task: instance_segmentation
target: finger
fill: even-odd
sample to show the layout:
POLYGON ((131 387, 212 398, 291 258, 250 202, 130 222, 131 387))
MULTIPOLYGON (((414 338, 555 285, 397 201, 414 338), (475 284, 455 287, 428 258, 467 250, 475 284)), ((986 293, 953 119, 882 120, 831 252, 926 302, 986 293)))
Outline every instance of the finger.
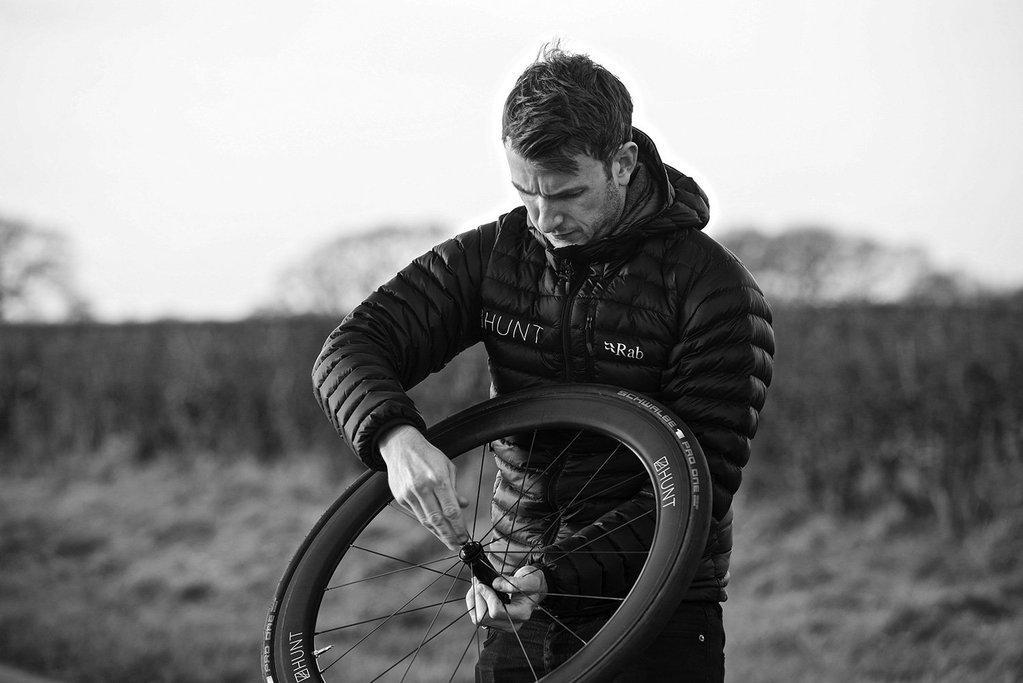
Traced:
POLYGON ((482 621, 480 625, 488 629, 500 631, 506 633, 513 633, 517 631, 517 627, 514 623, 510 624, 507 618, 503 617, 499 619, 492 619, 488 617, 482 621))
POLYGON ((538 603, 538 594, 526 586, 521 586, 522 578, 511 580, 506 576, 495 579, 494 588, 503 592, 509 593, 511 597, 510 603, 500 605, 506 614, 505 619, 509 618, 517 624, 524 622, 531 618, 532 614, 538 603))
POLYGON ((425 520, 426 518, 418 499, 410 493, 407 498, 397 499, 398 504, 410 511, 413 516, 418 520, 420 524, 429 529, 429 527, 425 520))
POLYGON ((459 546, 455 535, 441 510, 440 505, 435 494, 430 489, 422 492, 416 490, 416 500, 421 510, 419 517, 421 523, 451 549, 457 550, 459 546))
POLYGON ((545 581, 538 567, 528 565, 518 569, 513 576, 503 575, 494 580, 494 588, 512 594, 537 594, 544 591, 545 581))
POLYGON ((444 518, 444 523, 450 528, 450 532, 459 545, 469 540, 469 536, 462 517, 461 506, 454 489, 448 483, 436 488, 434 492, 444 518))
MULTIPOLYGON (((471 621, 475 624, 478 624, 478 620, 476 612, 476 593, 475 586, 474 584, 466 591, 465 598, 465 605, 471 621)), ((475 582, 475 578, 473 578, 473 582, 475 582)))
POLYGON ((467 591, 465 598, 466 609, 470 619, 474 625, 482 626, 487 612, 487 607, 485 601, 477 594, 475 585, 467 591))
POLYGON ((436 523, 439 513, 431 514, 422 504, 421 499, 414 497, 410 497, 409 502, 405 504, 422 526, 450 549, 457 550, 459 546, 453 545, 450 539, 450 533, 445 537, 445 530, 436 523))
POLYGON ((414 491, 395 485, 392 479, 387 480, 395 503, 399 508, 409 511, 414 516, 419 519, 416 511, 417 503, 414 491))
POLYGON ((477 592, 475 595, 475 607, 478 623, 483 623, 487 616, 488 612, 488 606, 482 595, 477 592))
POLYGON ((500 611, 499 616, 491 616, 488 614, 482 621, 480 625, 493 629, 509 633, 517 632, 518 630, 528 618, 510 609, 500 611))
POLYGON ((495 591, 500 591, 506 593, 517 593, 521 591, 516 585, 511 582, 508 577, 503 576, 499 576, 492 581, 492 586, 495 591))
POLYGON ((476 623, 483 623, 487 615, 488 609, 487 604, 484 598, 480 593, 481 584, 474 578, 475 584, 473 591, 473 604, 474 614, 476 618, 476 623))
POLYGON ((453 498, 448 499, 447 503, 442 503, 437 495, 426 493, 421 499, 426 520, 425 525, 451 549, 456 550, 465 542, 469 540, 468 535, 460 518, 460 509, 456 503, 452 504, 453 498), (461 530, 455 527, 455 520, 459 523, 461 530))
POLYGON ((484 584, 480 584, 478 592, 486 606, 488 616, 492 618, 504 618, 504 605, 498 597, 496 592, 484 584))
POLYGON ((533 565, 526 565, 521 567, 515 572, 513 576, 517 578, 524 578, 534 574, 540 571, 540 569, 533 565))
POLYGON ((508 633, 512 633, 518 630, 520 623, 516 618, 509 619, 510 614, 503 609, 499 609, 496 614, 491 614, 487 605, 483 603, 485 611, 480 621, 480 625, 489 628, 508 633))
POLYGON ((496 578, 493 582, 493 588, 498 591, 512 594, 531 593, 536 592, 534 585, 536 581, 528 576, 528 572, 525 576, 520 576, 517 572, 515 576, 502 575, 496 578))
POLYGON ((394 501, 397 506, 398 507, 413 514, 414 516, 415 512, 414 507, 408 502, 404 499, 394 495, 394 501))

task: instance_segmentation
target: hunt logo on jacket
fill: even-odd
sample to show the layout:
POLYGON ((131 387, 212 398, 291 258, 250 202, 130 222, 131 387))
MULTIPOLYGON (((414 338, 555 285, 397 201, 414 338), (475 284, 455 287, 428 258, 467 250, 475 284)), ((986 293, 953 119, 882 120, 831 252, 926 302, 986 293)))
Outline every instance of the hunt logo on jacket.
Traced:
POLYGON ((508 315, 495 313, 484 309, 481 313, 481 327, 484 332, 490 331, 502 337, 509 337, 513 339, 519 339, 536 344, 544 328, 536 323, 520 321, 508 315))

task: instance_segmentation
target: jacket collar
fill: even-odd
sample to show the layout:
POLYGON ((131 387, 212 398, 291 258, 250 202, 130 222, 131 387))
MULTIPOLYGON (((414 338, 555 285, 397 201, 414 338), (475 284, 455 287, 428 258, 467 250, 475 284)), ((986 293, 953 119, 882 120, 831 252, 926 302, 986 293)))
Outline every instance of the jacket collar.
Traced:
MULTIPOLYGON (((644 236, 687 229, 702 229, 709 220, 709 204, 706 194, 693 179, 664 164, 652 139, 636 127, 632 127, 633 139, 639 148, 639 162, 653 187, 652 196, 645 202, 653 205, 636 212, 624 212, 622 221, 606 236, 588 243, 557 248, 551 246, 542 233, 533 226, 526 214, 526 222, 532 234, 545 248, 549 261, 556 266, 558 261, 567 260, 577 263, 597 261, 613 261, 628 256, 636 249, 644 236)), ((634 186, 638 172, 630 183, 628 194, 642 189, 634 186)), ((627 194, 626 203, 628 207, 630 198, 627 194)))

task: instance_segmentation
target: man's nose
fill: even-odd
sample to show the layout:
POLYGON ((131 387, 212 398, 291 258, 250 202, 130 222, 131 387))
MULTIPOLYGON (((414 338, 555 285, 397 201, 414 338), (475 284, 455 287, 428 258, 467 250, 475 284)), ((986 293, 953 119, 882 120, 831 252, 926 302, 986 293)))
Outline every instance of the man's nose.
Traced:
POLYGON ((550 202, 541 197, 537 203, 537 214, 536 227, 542 232, 546 234, 552 232, 558 228, 563 221, 563 217, 560 212, 556 211, 550 202))

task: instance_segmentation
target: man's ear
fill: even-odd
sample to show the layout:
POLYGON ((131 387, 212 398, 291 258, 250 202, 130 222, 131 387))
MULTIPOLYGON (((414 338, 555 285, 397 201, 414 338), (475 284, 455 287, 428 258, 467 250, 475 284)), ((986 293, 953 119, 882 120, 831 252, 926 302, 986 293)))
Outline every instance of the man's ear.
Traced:
POLYGON ((631 178, 637 167, 638 161, 638 145, 634 142, 630 141, 623 144, 613 158, 611 170, 613 179, 618 185, 627 186, 631 178))

